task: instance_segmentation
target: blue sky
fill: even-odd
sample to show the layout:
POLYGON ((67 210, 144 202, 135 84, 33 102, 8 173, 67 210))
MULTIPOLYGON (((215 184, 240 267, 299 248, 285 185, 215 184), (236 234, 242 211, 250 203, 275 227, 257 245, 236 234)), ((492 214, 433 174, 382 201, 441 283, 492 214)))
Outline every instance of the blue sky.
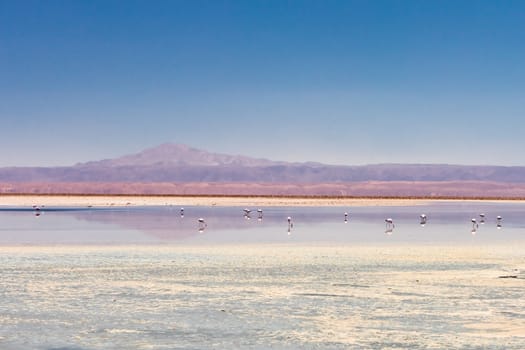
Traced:
POLYGON ((131 153, 169 141, 217 152, 293 161, 314 161, 337 164, 398 163, 439 163, 525 165, 525 1, 114 1, 0 1, 0 166, 66 165, 131 153))

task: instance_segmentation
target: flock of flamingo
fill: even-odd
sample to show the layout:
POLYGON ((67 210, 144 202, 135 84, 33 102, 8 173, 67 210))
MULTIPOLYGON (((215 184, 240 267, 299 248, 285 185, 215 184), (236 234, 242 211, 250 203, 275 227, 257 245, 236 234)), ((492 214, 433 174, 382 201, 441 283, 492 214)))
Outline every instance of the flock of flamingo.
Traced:
MULTIPOLYGON (((472 224, 472 228, 471 233, 474 235, 479 227, 479 224, 485 224, 485 213, 478 214, 480 218, 479 223, 475 217, 471 219, 472 224)), ((385 234, 392 234, 395 227, 394 220, 389 217, 385 219, 385 234)), ((198 218, 198 231, 202 233, 206 229, 207 225, 206 221, 202 218, 198 218)), ((287 231, 290 235, 294 225, 291 217, 289 215, 287 218, 288 227, 287 231)), ((427 223, 427 214, 421 214, 419 218, 420 220, 420 224, 423 228, 427 223)), ((502 216, 498 215, 496 218, 496 225, 498 229, 502 229, 502 216)), ((247 208, 243 209, 245 219, 251 219, 251 210, 247 208)), ((258 219, 260 222, 263 218, 263 212, 262 208, 257 210, 258 215, 258 219)), ((349 217, 349 213, 344 211, 344 224, 348 223, 349 217)), ((181 217, 184 217, 184 208, 181 208, 181 217)))
MULTIPOLYGON (((486 214, 483 213, 479 214, 479 224, 478 221, 476 218, 472 218, 471 220, 472 224, 472 228, 471 232, 473 235, 476 234, 477 230, 478 229, 480 224, 484 224, 485 222, 485 215, 486 214)), ((498 215, 496 218, 496 225, 497 229, 501 229, 502 227, 502 216, 498 215)))
MULTIPOLYGON (((475 218, 471 218, 472 226, 471 234, 475 235, 480 225, 485 223, 485 213, 479 213, 479 221, 475 218)), ((385 234, 392 234, 395 228, 394 219, 389 217, 385 219, 385 234)), ((203 218, 197 218, 198 226, 198 231, 202 233, 209 226, 203 218)), ((41 216, 44 206, 33 205, 35 216, 41 216)), ((419 224, 424 227, 427 223, 427 215, 422 213, 419 217, 419 224)), ((496 228, 501 229, 503 219, 499 214, 496 218, 496 228)), ((287 219, 288 223, 288 235, 292 232, 293 224, 292 219, 289 215, 287 219)), ((251 219, 251 210, 247 208, 243 209, 245 219, 251 219)), ((257 209, 257 218, 260 222, 263 218, 263 209, 257 209)), ((344 224, 348 223, 349 216, 348 212, 344 212, 344 224)), ((184 208, 180 208, 180 217, 184 219, 184 208)))
MULTIPOLYGON (((471 233, 475 235, 481 223, 482 226, 485 222, 485 213, 479 213, 479 221, 475 218, 471 218, 472 228, 471 233)), ((389 217, 385 219, 385 234, 392 234, 395 227, 394 220, 389 217)), ((197 219, 198 223, 198 231, 202 233, 207 228, 207 224, 204 218, 201 217, 197 219)), ((40 216, 44 206, 33 205, 35 216, 40 216)), ((288 228, 288 234, 291 234, 294 225, 291 217, 287 216, 288 228)), ((427 214, 421 214, 419 218, 421 227, 427 224, 427 214)), ((501 230, 502 227, 502 216, 498 215, 496 218, 496 227, 501 230)), ((247 208, 243 209, 245 219, 251 219, 251 210, 247 208)), ((263 209, 257 209, 257 219, 262 222, 263 216, 263 209)), ((344 224, 348 223, 349 217, 349 213, 344 211, 344 224)), ((184 208, 180 208, 180 217, 184 219, 184 208)))
MULTIPOLYGON (((480 213, 478 217, 471 218, 472 227, 471 232, 472 235, 476 235, 479 226, 485 224, 486 216, 484 213, 480 213)), ((388 216, 385 220, 385 234, 392 235, 395 227, 394 219, 388 216)), ((199 233, 203 233, 208 226, 207 222, 204 218, 200 217, 197 220, 198 227, 197 229, 199 233)), ((43 206, 33 205, 34 216, 38 217, 48 209, 43 206)), ((522 278, 518 270, 514 270, 512 274, 499 276, 499 278, 522 278)), ((290 236, 294 225, 294 223, 291 216, 287 216, 287 223, 288 225, 287 232, 290 236)), ((427 223, 428 219, 426 214, 420 214, 419 219, 419 223, 423 228, 427 223)), ((498 215, 496 218, 496 225, 497 229, 502 229, 502 216, 498 215)), ((245 219, 250 220, 251 218, 251 210, 247 208, 243 209, 245 219)), ((257 218, 259 222, 263 220, 263 209, 257 209, 257 218)), ((348 212, 344 212, 344 224, 348 223, 350 214, 348 212)), ((185 209, 180 207, 180 217, 184 219, 185 213, 185 209)), ((93 208, 90 204, 87 208, 93 208)), ((49 209, 53 211, 57 209, 49 209)))

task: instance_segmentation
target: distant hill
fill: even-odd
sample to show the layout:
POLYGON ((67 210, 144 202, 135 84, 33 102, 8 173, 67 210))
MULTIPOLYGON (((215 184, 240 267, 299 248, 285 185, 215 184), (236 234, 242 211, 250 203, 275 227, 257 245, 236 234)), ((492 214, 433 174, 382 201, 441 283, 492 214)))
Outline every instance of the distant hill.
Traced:
POLYGON ((152 183, 169 182, 178 182, 269 183, 332 183, 378 181, 416 181, 448 182, 453 181, 482 181, 512 183, 525 183, 525 167, 517 166, 512 167, 500 166, 472 166, 437 164, 385 164, 354 166, 340 166, 315 163, 301 163, 279 162, 263 159, 258 159, 240 155, 230 155, 213 153, 177 144, 164 144, 138 153, 116 158, 77 164, 69 167, 18 167, 0 168, 0 182, 8 183, 29 182, 52 183, 71 182, 101 182, 105 183, 118 182, 152 183))
POLYGON ((177 144, 165 144, 136 153, 117 158, 81 163, 67 167, 18 167, 0 168, 0 193, 60 193, 83 194, 149 194, 206 195, 276 195, 398 197, 451 197, 472 198, 476 197, 491 198, 525 198, 525 167, 485 166, 471 166, 436 164, 385 164, 354 166, 340 166, 315 163, 302 163, 280 162, 243 156, 213 153, 177 144))
POLYGON ((84 168, 88 167, 93 168, 109 167, 113 168, 130 166, 135 167, 175 167, 192 166, 197 167, 202 166, 206 167, 211 166, 233 166, 246 167, 269 166, 284 163, 271 161, 266 159, 259 159, 238 155, 230 155, 208 152, 203 150, 192 148, 186 145, 165 143, 156 147, 147 149, 141 152, 116 158, 77 164, 76 167, 84 168))

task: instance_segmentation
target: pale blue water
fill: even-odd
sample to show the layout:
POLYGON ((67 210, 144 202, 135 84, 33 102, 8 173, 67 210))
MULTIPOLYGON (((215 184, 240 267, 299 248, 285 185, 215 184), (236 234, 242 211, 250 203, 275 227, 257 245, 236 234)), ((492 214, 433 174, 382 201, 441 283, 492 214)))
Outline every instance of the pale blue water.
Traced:
POLYGON ((525 268, 525 205, 517 203, 470 203, 466 202, 407 207, 301 208, 263 208, 263 220, 258 220, 257 208, 252 208, 250 219, 244 218, 242 208, 220 207, 185 207, 183 219, 177 207, 92 209, 46 208, 38 218, 31 209, 3 208, 0 212, 0 349, 395 349, 522 349, 525 342, 525 280, 522 272, 525 268), (388 233, 384 219, 393 218, 395 227, 388 233), (419 224, 421 212, 429 218, 425 227, 419 224), (198 218, 203 218, 207 225, 200 233, 198 218), (472 217, 478 220, 478 228, 473 232, 472 217), (293 226, 288 233, 288 215, 292 218, 293 226), (485 223, 481 224, 479 213, 485 213, 485 223), (349 212, 349 221, 344 223, 344 212, 349 212), (502 216, 499 229, 496 218, 502 216))

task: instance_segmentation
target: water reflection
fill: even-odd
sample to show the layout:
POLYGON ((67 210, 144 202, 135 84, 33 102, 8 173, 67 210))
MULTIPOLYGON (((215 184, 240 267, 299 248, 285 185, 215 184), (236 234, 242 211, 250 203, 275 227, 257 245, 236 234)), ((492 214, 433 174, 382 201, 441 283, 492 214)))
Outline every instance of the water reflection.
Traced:
POLYGON ((520 203, 498 204, 441 203, 426 206, 402 207, 352 207, 352 221, 348 220, 350 211, 335 207, 302 208, 296 207, 273 207, 257 209, 257 220, 251 220, 251 210, 247 208, 223 207, 191 207, 176 209, 170 206, 162 207, 82 208, 32 208, 0 208, 0 243, 26 243, 47 241, 55 243, 66 242, 127 242, 182 241, 199 243, 230 242, 286 242, 286 237, 293 233, 294 242, 380 242, 385 234, 391 237, 389 242, 451 242, 466 241, 464 226, 467 220, 471 221, 470 237, 478 235, 475 240, 485 240, 524 239, 520 233, 525 226, 523 216, 525 205, 520 203), (496 218, 496 226, 481 226, 486 214, 496 218), (502 228, 503 214, 506 219, 505 237, 495 233, 502 228), (47 214, 36 220, 28 220, 36 214, 47 214), (344 226, 340 225, 341 213, 344 213, 344 226), (432 216, 432 225, 427 226, 428 216, 432 216), (287 223, 286 234, 283 234, 283 221, 287 223), (419 223, 414 222, 414 216, 419 216, 419 223), (424 232, 416 228, 426 226, 424 232), (238 212, 244 212, 242 219, 238 212))

